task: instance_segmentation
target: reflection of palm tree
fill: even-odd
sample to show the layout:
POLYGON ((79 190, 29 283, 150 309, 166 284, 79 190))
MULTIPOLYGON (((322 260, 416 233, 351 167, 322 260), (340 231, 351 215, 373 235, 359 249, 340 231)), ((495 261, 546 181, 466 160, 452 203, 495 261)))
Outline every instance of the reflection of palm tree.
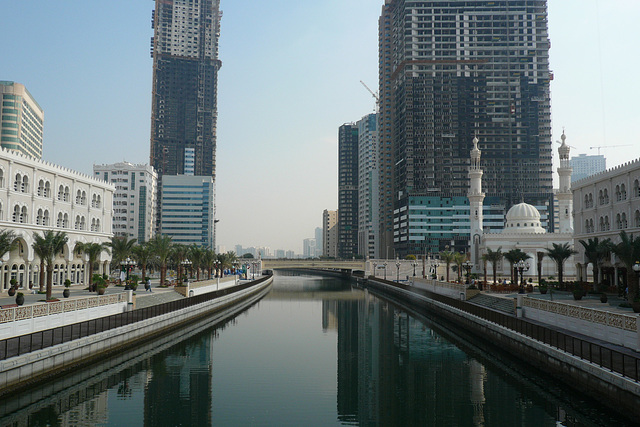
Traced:
POLYGON ((75 246, 74 250, 87 255, 89 259, 89 273, 88 271, 89 279, 89 290, 93 292, 93 272, 96 264, 103 251, 105 251, 110 254, 108 247, 110 246, 108 242, 98 243, 88 243, 78 242, 75 246))
POLYGON ((33 234, 34 242, 32 246, 37 245, 42 249, 42 254, 45 260, 47 273, 46 296, 46 300, 51 299, 53 275, 54 260, 59 254, 63 252, 64 247, 68 240, 66 233, 62 231, 53 232, 52 230, 45 230, 41 236, 37 234, 33 234))

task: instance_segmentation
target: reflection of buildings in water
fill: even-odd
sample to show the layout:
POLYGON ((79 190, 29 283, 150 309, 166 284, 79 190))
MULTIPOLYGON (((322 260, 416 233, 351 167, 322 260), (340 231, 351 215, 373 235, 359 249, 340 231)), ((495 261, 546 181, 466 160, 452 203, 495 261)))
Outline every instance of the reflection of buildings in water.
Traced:
POLYGON ((71 409, 64 412, 60 415, 58 419, 61 425, 65 426, 70 425, 103 425, 107 423, 108 419, 108 392, 105 391, 90 399, 77 404, 72 405, 71 409))
POLYGON ((483 407, 485 402, 484 384, 486 379, 486 374, 484 366, 475 359, 471 359, 469 362, 471 390, 470 398, 474 408, 473 426, 482 426, 485 424, 483 407))
POLYGON ((191 425, 204 426, 211 425, 212 416, 211 412, 212 404, 212 352, 213 338, 212 334, 206 334, 200 341, 181 345, 180 352, 161 358, 154 359, 151 369, 152 373, 146 388, 144 405, 145 415, 145 425, 182 425, 186 420, 190 420, 191 425), (163 390, 174 390, 173 394, 168 394, 163 390))

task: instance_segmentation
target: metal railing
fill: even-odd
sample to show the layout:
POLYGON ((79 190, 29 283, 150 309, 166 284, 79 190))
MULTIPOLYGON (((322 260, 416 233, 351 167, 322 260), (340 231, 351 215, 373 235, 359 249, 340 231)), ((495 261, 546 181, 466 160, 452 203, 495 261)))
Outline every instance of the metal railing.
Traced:
MULTIPOLYGON (((555 348, 631 379, 637 382, 640 381, 640 355, 627 353, 580 338, 570 334, 562 332, 519 318, 483 307, 425 290, 413 288, 407 285, 377 279, 375 280, 396 288, 424 294, 431 299, 455 308, 516 332, 555 348)), ((467 319, 458 316, 456 320, 464 322, 472 322, 467 319)))
POLYGON ((224 296, 244 290, 266 281, 271 276, 266 276, 255 281, 184 299, 165 303, 81 322, 11 338, 0 340, 0 360, 3 360, 67 342, 138 322, 196 305, 224 296))

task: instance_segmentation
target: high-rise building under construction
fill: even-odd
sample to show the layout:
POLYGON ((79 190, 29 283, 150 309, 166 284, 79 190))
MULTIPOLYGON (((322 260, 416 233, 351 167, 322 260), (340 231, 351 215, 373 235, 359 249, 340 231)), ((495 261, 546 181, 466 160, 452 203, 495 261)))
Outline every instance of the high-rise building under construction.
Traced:
POLYGON ((445 250, 465 251, 469 241, 467 189, 471 147, 474 136, 479 137, 484 169, 485 221, 489 227, 501 228, 504 212, 523 199, 539 208, 550 231, 554 222, 545 220, 552 214, 552 148, 551 143, 549 46, 546 0, 420 0, 386 0, 379 22, 379 72, 380 84, 379 123, 379 190, 381 255, 393 247, 397 255, 420 254, 445 250))
POLYGON ((150 161, 161 179, 162 175, 184 174, 215 177, 217 102, 217 75, 222 63, 218 58, 218 44, 221 13, 219 9, 219 0, 156 0, 152 21, 154 36, 151 43, 153 62, 152 117, 150 161))

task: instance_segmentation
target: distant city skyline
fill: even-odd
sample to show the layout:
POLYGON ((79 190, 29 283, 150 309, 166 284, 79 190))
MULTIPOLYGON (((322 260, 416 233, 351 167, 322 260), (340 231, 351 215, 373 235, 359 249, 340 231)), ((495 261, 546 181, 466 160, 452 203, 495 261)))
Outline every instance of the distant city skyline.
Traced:
MULTIPOLYGON (((358 80, 375 89, 378 85, 378 21, 383 1, 351 0, 328 2, 263 2, 222 0, 220 58, 224 64, 219 73, 217 167, 218 243, 230 247, 235 243, 265 242, 271 247, 290 248, 301 254, 303 239, 313 237, 313 230, 320 225, 323 209, 337 209, 337 129, 342 123, 354 121, 373 111, 374 101, 358 80)), ((148 44, 153 32, 149 24, 153 3, 118 0, 106 3, 71 0, 64 2, 29 1, 3 4, 4 19, 0 38, 16 41, 3 46, 0 79, 23 83, 45 111, 43 159, 91 175, 92 165, 121 162, 146 163, 149 159, 152 64, 148 44), (113 32, 114 21, 121 30, 113 32)), ((588 147, 628 144, 635 134, 634 123, 640 109, 635 101, 640 93, 631 71, 639 66, 633 31, 635 18, 640 12, 640 2, 628 0, 607 1, 549 0, 550 66, 555 75, 551 87, 553 141, 559 140, 564 126, 573 154, 598 154, 588 147)), ((633 145, 624 149, 602 148, 609 168, 640 157, 640 149, 633 145)))

